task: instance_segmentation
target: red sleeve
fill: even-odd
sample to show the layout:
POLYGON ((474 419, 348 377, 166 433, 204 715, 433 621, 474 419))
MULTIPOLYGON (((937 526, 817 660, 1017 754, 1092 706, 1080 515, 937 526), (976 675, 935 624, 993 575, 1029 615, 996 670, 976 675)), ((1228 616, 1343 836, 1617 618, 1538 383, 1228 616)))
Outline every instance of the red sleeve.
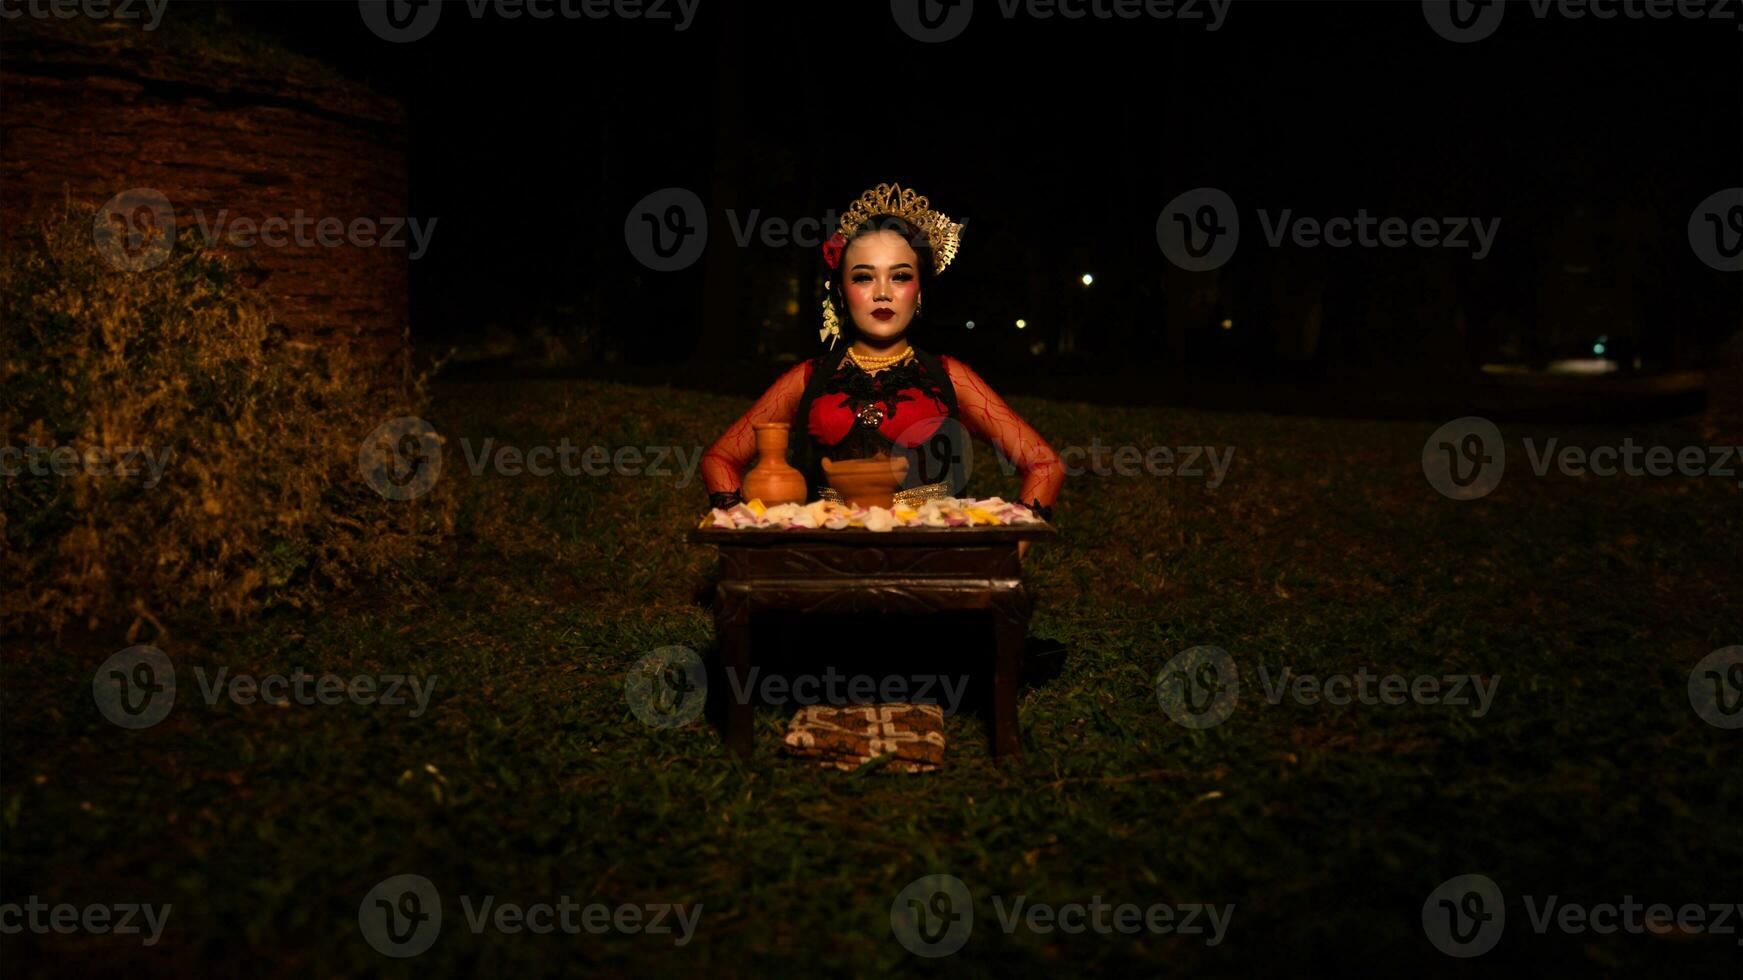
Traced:
POLYGON ((810 376, 812 361, 806 360, 787 371, 734 423, 704 453, 700 469, 708 493, 731 491, 739 488, 742 474, 756 453, 753 423, 770 422, 794 422, 794 415, 810 376))
POLYGON ((1020 499, 1025 504, 1037 501, 1044 506, 1052 507, 1064 482, 1065 474, 1059 457, 1040 435, 1029 425, 975 372, 964 363, 948 356, 940 356, 954 386, 962 422, 970 434, 990 442, 1019 468, 1023 475, 1020 499))

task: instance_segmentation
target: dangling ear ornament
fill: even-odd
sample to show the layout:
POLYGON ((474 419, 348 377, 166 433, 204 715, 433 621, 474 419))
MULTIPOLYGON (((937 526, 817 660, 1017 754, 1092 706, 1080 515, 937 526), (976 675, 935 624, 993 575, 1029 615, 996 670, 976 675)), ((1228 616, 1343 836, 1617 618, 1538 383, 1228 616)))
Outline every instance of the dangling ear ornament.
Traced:
POLYGON ((822 302, 822 317, 823 325, 820 330, 819 337, 820 341, 828 338, 831 351, 841 335, 840 321, 831 299, 827 292, 830 287, 830 282, 825 282, 824 286, 826 294, 822 302))

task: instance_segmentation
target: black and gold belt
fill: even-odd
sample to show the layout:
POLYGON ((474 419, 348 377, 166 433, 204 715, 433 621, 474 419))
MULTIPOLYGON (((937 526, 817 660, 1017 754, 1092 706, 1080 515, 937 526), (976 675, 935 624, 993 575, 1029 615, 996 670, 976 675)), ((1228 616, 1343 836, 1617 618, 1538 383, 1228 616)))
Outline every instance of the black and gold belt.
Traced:
MULTIPOLYGON (((939 482, 896 491, 893 496, 894 505, 916 506, 927 500, 952 497, 948 482, 939 482)), ((838 493, 831 487, 825 486, 818 489, 819 499, 841 503, 844 502, 838 493)))

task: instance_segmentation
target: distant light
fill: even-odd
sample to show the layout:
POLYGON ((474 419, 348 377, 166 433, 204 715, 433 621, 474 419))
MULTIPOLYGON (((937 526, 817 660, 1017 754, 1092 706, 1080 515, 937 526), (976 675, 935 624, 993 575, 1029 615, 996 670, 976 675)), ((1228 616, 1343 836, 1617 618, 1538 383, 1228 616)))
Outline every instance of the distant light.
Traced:
POLYGON ((1086 287, 1093 284, 1094 278, 1092 274, 1086 273, 1081 276, 1081 283, 1086 287))
POLYGON ((1225 318, 1220 322, 1220 327, 1225 330, 1232 329, 1233 324, 1232 319, 1225 318))
POLYGON ((1018 329, 1022 329, 1026 327, 1027 323, 1025 319, 1018 318, 1015 322, 1015 324, 1018 329))
POLYGON ((1613 372, 1619 369, 1619 365, 1612 360, 1599 358, 1567 359, 1550 361, 1546 371, 1551 374, 1572 374, 1579 375, 1602 374, 1613 372))
POLYGON ((1606 351, 1606 345, 1602 342, 1593 344, 1592 349, 1592 353, 1596 355, 1603 355, 1606 351))
POLYGON ((972 320, 968 320, 966 323, 966 328, 970 330, 974 329, 976 323, 972 320))

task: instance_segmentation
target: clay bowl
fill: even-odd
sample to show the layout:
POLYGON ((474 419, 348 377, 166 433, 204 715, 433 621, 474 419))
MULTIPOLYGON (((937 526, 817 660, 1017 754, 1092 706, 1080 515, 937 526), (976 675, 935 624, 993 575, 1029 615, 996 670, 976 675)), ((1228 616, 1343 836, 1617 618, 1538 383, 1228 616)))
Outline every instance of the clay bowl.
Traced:
POLYGON ((828 484, 847 502, 863 507, 892 508, 894 494, 907 474, 908 462, 907 458, 883 456, 869 459, 836 461, 825 458, 820 462, 828 484))

